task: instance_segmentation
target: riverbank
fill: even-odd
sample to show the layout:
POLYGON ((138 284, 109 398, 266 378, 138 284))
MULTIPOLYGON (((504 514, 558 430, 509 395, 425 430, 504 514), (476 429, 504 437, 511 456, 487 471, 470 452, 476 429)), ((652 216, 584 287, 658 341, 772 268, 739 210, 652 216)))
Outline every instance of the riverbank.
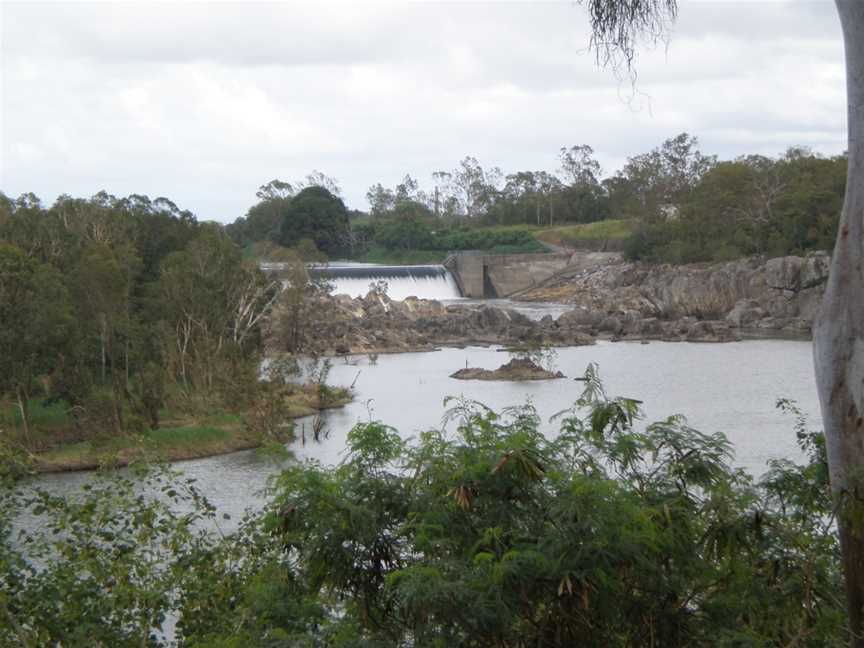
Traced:
MULTIPOLYGON (((209 457, 262 447, 269 440, 246 425, 242 414, 226 413, 197 416, 174 416, 157 429, 118 436, 106 431, 91 433, 84 439, 70 429, 71 423, 54 408, 49 408, 51 425, 33 430, 41 447, 26 458, 30 469, 38 473, 50 473, 92 470, 107 466, 121 467, 140 460, 175 462, 209 457)), ((286 412, 290 420, 316 414, 324 410, 340 408, 350 403, 353 397, 350 389, 330 387, 327 392, 326 402, 322 402, 317 390, 303 387, 287 397, 286 412)), ((294 440, 293 424, 289 423, 278 441, 287 443, 294 440)))

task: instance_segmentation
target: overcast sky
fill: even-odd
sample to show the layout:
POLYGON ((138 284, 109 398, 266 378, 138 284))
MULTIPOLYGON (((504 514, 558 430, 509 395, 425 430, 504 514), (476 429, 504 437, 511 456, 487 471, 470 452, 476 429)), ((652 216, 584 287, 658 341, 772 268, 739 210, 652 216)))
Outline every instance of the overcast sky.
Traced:
POLYGON ((432 171, 453 168, 466 154, 505 171, 555 169, 560 146, 590 143, 608 175, 630 156, 644 152, 683 130, 699 137, 702 151, 726 158, 746 153, 779 154, 791 145, 805 145, 828 155, 845 150, 845 97, 841 34, 832 1, 683 1, 668 45, 639 54, 637 96, 629 101, 630 85, 594 65, 584 9, 573 2, 287 3, 0 3, 0 190, 13 197, 30 190, 50 204, 60 192, 87 197, 102 189, 119 196, 136 193, 167 197, 206 220, 233 221, 255 201, 256 187, 273 178, 294 180, 315 169, 339 179, 348 207, 366 209, 365 192, 376 181, 392 187, 408 172, 428 188, 432 171))

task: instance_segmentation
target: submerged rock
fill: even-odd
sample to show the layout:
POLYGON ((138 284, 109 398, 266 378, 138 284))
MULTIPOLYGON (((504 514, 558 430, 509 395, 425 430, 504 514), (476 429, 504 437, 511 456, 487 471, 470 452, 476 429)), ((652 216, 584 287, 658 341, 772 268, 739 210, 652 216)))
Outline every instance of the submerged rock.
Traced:
POLYGON ((555 372, 547 371, 529 359, 516 358, 503 365, 494 371, 480 368, 464 368, 450 375, 454 378, 464 380, 481 380, 516 381, 543 380, 565 378, 561 371, 555 372))

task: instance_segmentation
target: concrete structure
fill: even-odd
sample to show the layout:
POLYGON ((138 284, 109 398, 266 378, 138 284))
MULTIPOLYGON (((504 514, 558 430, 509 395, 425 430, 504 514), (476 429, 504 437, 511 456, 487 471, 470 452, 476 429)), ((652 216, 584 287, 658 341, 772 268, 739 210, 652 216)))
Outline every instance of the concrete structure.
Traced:
POLYGON ((503 298, 537 285, 567 267, 571 257, 570 253, 550 253, 499 255, 486 255, 475 253, 460 253, 449 256, 444 264, 454 277, 464 297, 477 298, 503 298))

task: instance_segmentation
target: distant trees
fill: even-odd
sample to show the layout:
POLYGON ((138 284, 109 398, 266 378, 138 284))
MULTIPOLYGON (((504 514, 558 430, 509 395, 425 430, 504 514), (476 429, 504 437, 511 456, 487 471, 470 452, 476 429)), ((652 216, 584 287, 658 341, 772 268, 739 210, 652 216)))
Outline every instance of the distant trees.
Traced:
POLYGON ((18 406, 25 445, 33 446, 28 409, 35 398, 63 403, 71 421, 83 435, 108 432, 115 435, 159 423, 159 411, 166 402, 223 403, 238 397, 257 383, 257 357, 261 350, 263 317, 272 304, 280 285, 252 264, 244 263, 239 247, 216 225, 199 225, 194 216, 163 197, 152 200, 139 194, 120 199, 101 192, 88 200, 62 196, 48 209, 31 193, 12 200, 0 195, 0 398, 11 397, 18 406))
POLYGON ((279 242, 282 237, 282 222, 293 199, 306 188, 319 187, 324 189, 335 197, 341 196, 341 190, 337 181, 333 178, 315 170, 299 181, 291 182, 275 179, 259 187, 256 196, 259 201, 248 210, 247 214, 227 226, 226 231, 233 240, 242 246, 262 241, 279 242))
MULTIPOLYGON (((685 132, 670 137, 649 151, 629 157, 619 170, 605 176, 590 144, 577 144, 558 149, 558 171, 520 170, 504 175, 498 167, 484 167, 476 157, 466 155, 454 169, 433 172, 431 185, 424 188, 419 180, 408 174, 392 188, 376 182, 366 193, 369 219, 353 211, 346 224, 340 216, 333 220, 324 212, 313 219, 307 210, 287 218, 303 184, 273 180, 258 191, 259 202, 226 230, 241 246, 260 241, 291 246, 305 237, 325 253, 358 257, 381 250, 450 250, 462 247, 445 247, 441 235, 444 230, 501 225, 549 226, 588 223, 608 219, 625 220, 635 233, 625 244, 630 258, 675 263, 730 259, 753 254, 778 255, 830 248, 845 187, 846 155, 825 158, 805 148, 791 148, 779 158, 751 155, 723 161, 701 151, 696 137, 685 132)), ((481 250, 501 245, 511 251, 528 251, 531 242, 481 243, 481 250)), ((336 184, 319 178, 324 185, 336 184)))
POLYGON ((627 246, 632 258, 667 261, 678 263, 707 260, 723 260, 758 254, 776 256, 816 249, 829 250, 837 231, 837 217, 842 205, 847 163, 845 155, 826 159, 803 149, 791 149, 784 155, 775 159, 759 156, 749 156, 713 164, 686 190, 678 189, 674 212, 640 220, 640 227, 627 246))

